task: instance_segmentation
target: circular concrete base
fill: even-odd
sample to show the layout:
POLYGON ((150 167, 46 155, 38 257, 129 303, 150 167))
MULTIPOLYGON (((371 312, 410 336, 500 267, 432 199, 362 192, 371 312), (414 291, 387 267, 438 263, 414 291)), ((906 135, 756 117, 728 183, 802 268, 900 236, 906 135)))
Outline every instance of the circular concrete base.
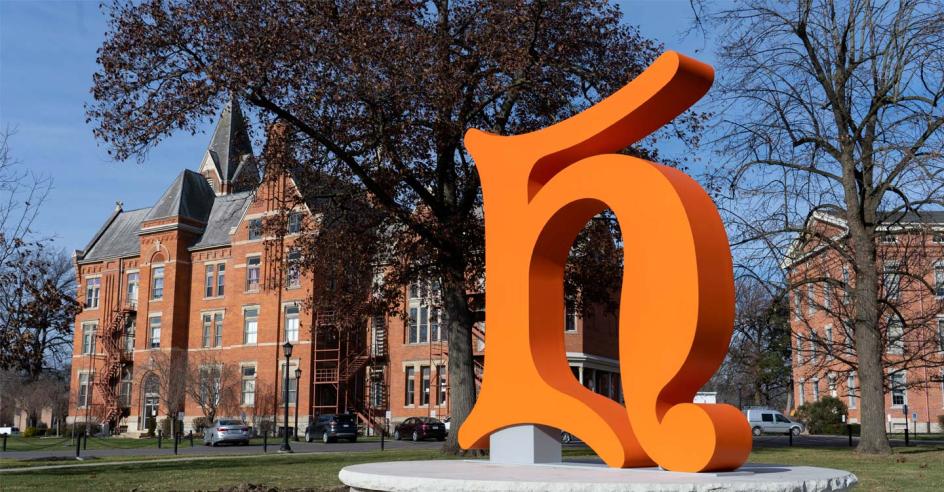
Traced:
POLYGON ((746 464, 737 471, 721 473, 685 473, 669 472, 656 468, 614 469, 601 464, 569 463, 546 465, 514 465, 494 464, 484 460, 440 460, 436 461, 410 461, 371 463, 345 467, 339 474, 339 479, 353 491, 365 492, 464 491, 510 492, 515 491, 591 491, 596 492, 657 491, 800 491, 807 492, 848 490, 856 484, 857 478, 850 472, 825 468, 755 464, 746 464))

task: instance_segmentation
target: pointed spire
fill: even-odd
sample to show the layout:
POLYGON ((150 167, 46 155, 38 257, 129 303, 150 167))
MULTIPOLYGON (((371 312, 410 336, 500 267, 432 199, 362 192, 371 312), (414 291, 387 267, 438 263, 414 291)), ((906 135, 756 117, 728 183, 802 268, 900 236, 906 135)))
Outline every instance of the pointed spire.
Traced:
POLYGON ((251 157, 253 152, 248 132, 248 127, 237 100, 234 96, 230 95, 218 121, 208 149, 217 171, 223 183, 228 184, 235 180, 237 172, 241 164, 247 156, 251 157))

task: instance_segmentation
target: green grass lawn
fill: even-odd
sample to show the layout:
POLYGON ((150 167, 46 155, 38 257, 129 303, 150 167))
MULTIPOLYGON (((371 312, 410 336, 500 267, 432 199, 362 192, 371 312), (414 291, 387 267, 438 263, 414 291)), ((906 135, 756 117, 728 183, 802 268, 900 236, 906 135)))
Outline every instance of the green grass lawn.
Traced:
MULTIPOLYGON (((317 490, 340 490, 336 474, 344 466, 372 461, 442 459, 449 458, 434 450, 396 450, 383 452, 329 453, 222 458, 187 462, 166 462, 156 459, 149 463, 105 466, 100 467, 38 471, 0 475, 0 490, 130 490, 217 490, 224 487, 248 483, 287 488, 317 490)), ((854 472, 860 479, 859 491, 939 491, 944 489, 944 447, 917 446, 906 449, 898 448, 893 455, 876 457, 855 455, 847 448, 825 449, 792 448, 760 449, 751 454, 750 462, 818 466, 844 469, 854 472)), ((567 450, 564 455, 575 456, 588 453, 582 450, 567 450)))
MULTIPOLYGON (((51 437, 33 438, 14 437, 7 440, 7 451, 38 451, 48 449, 70 448, 74 449, 75 445, 69 437, 51 437)), ((111 437, 107 438, 101 438, 89 437, 87 449, 107 449, 111 448, 132 449, 152 447, 157 448, 157 439, 139 439, 111 437)))

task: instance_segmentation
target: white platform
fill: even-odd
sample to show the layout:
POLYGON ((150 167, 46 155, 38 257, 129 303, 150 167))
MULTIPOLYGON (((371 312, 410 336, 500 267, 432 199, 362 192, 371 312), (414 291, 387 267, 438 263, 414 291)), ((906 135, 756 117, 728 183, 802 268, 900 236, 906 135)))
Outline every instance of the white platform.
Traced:
POLYGON ((406 461, 373 463, 349 466, 341 470, 338 478, 354 492, 381 491, 387 492, 452 491, 502 492, 523 491, 591 491, 595 492, 680 491, 694 492, 709 491, 800 491, 807 492, 848 490, 857 483, 857 478, 851 472, 817 467, 748 464, 735 472, 719 473, 685 473, 667 472, 657 468, 617 469, 594 463, 578 463, 519 465, 495 464, 485 460, 439 460, 435 461, 406 461))

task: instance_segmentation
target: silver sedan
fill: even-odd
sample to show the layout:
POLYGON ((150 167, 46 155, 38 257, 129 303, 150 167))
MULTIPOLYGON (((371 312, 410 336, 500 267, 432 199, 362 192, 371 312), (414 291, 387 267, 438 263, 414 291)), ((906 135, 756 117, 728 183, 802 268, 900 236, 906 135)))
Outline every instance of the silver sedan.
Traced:
POLYGON ((248 445, 251 437, 249 427, 241 421, 237 420, 221 420, 216 421, 213 425, 205 429, 203 439, 204 445, 211 446, 215 446, 220 443, 232 443, 248 445))

